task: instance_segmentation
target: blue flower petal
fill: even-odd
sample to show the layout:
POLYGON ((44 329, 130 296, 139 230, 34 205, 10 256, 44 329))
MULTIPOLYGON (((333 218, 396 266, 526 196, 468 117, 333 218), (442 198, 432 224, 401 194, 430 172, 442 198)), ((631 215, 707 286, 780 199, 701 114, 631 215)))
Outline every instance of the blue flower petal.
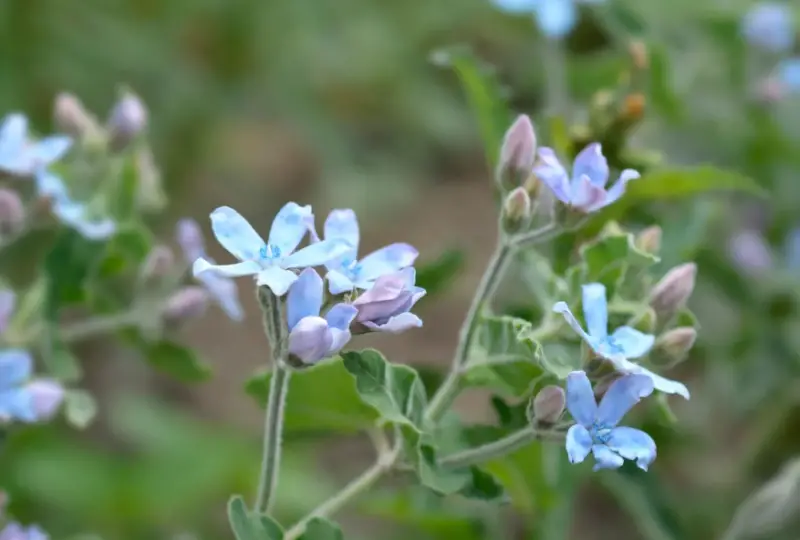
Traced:
POLYGON ((604 188, 594 184, 587 175, 584 174, 574 180, 571 187, 572 193, 572 197, 570 204, 572 207, 584 213, 589 213, 606 206, 607 194, 604 188))
POLYGON ((352 335, 349 329, 345 330, 334 328, 330 328, 329 331, 332 338, 331 345, 326 353, 326 357, 331 357, 337 353, 349 342, 352 337, 352 335))
POLYGON ((205 256, 205 244, 202 230, 196 220, 189 218, 183 218, 177 222, 175 230, 175 238, 182 251, 185 260, 191 264, 197 259, 205 256))
POLYGON ((116 232, 116 224, 113 220, 106 218, 87 218, 88 207, 85 204, 73 202, 65 199, 61 199, 54 204, 52 208, 52 213, 63 223, 70 226, 80 233, 83 237, 92 240, 100 240, 108 238, 116 232))
POLYGON ((584 316, 587 326, 588 334, 595 340, 601 340, 607 337, 608 318, 606 292, 605 286, 600 283, 590 283, 582 286, 582 300, 584 316))
POLYGON ((576 421, 583 426, 591 426, 595 420, 597 413, 597 406, 591 384, 584 371, 574 371, 567 375, 566 388, 566 405, 567 409, 576 421))
POLYGON ((323 302, 323 280, 313 268, 306 268, 292 285, 287 296, 287 321, 290 329, 294 327, 299 321, 305 317, 312 316, 319 316, 321 307, 323 302))
POLYGON ((27 174, 29 166, 25 157, 25 149, 27 142, 27 120, 24 115, 17 113, 13 113, 6 116, 0 126, 0 168, 12 174, 27 174))
POLYGON ((392 273, 411 266, 419 255, 418 250, 412 246, 406 243, 394 243, 373 252, 363 258, 358 264, 358 268, 359 278, 365 281, 373 281, 385 274, 392 273))
POLYGON ((313 364, 326 357, 333 343, 333 337, 325 320, 316 316, 310 316, 302 319, 293 327, 289 335, 289 352, 307 364, 313 364))
POLYGON ((243 261, 253 261, 260 260, 260 253, 265 244, 262 238, 242 215, 232 208, 227 206, 222 206, 211 212, 210 216, 212 231, 219 243, 236 258, 243 261))
POLYGON ((567 432, 565 445, 570 463, 576 464, 583 462, 591 450, 592 444, 592 438, 588 430, 579 423, 570 427, 567 432))
POLYGON ((330 308, 325 316, 325 318, 331 328, 342 330, 348 329, 355 318, 358 312, 357 308, 354 305, 339 303, 330 308))
POLYGON ((512 13, 533 13, 537 6, 540 0, 493 0, 493 2, 500 10, 512 13))
POLYGON ((37 418, 34 403, 33 396, 29 390, 24 387, 0 390, 0 420, 7 419, 13 419, 28 423, 36 422, 37 418))
POLYGON ((591 448, 596 462, 592 470, 596 471, 604 469, 616 469, 622 466, 624 462, 623 458, 604 445, 595 445, 591 448))
POLYGON ((0 390, 12 388, 21 384, 31 377, 32 371, 32 360, 30 355, 27 351, 20 349, 6 349, 0 351, 0 390))
POLYGON ((743 33, 746 39, 752 44, 773 52, 781 52, 790 49, 794 43, 795 35, 792 22, 792 12, 787 5, 775 2, 762 2, 750 10, 743 19, 743 33))
POLYGON ((577 22, 577 9, 573 0, 540 0, 536 9, 536 18, 543 33, 549 37, 554 38, 560 38, 568 34, 575 26, 577 22))
POLYGON ((297 279, 297 275, 293 272, 276 266, 272 266, 260 271, 257 275, 257 286, 266 286, 270 288, 274 294, 280 297, 283 296, 297 279))
POLYGON ((353 248, 354 254, 358 250, 360 239, 359 227, 356 215, 354 211, 350 209, 337 209, 331 211, 326 220, 324 226, 324 235, 325 239, 342 239, 349 243, 353 248))
POLYGON ((313 221, 314 217, 312 211, 311 206, 301 206, 294 202, 289 202, 281 208, 274 218, 269 235, 269 244, 277 247, 284 256, 293 252, 301 242, 307 231, 313 229, 313 221))
POLYGON ((326 278, 328 281, 328 287, 331 294, 336 295, 352 291, 355 285, 348 277, 338 270, 331 270, 326 274, 326 278))
POLYGON ((314 266, 320 266, 345 254, 352 249, 347 242, 340 239, 329 240, 325 240, 311 244, 288 256, 281 261, 281 265, 285 268, 296 268, 314 266))
POLYGON ((791 91, 795 92, 800 90, 800 57, 793 57, 782 61, 778 66, 778 78, 783 85, 791 91))
POLYGON ((656 390, 669 394, 676 394, 680 395, 686 399, 690 399, 690 394, 686 386, 679 382, 671 380, 656 374, 640 365, 630 361, 620 356, 614 356, 612 355, 607 357, 617 370, 623 373, 644 375, 651 379, 656 390))
POLYGON ((612 383, 601 401, 597 411, 596 421, 606 427, 615 427, 628 411, 643 398, 649 396, 654 390, 654 383, 648 376, 636 374, 623 376, 612 383))
MULTIPOLYGON (((641 175, 636 171, 632 169, 624 169, 621 173, 619 178, 607 192, 602 206, 606 206, 615 202, 623 196, 625 192, 627 183, 633 180, 640 178, 641 175)), ((598 208, 592 209, 597 211, 598 208)))
POLYGON ((49 165, 65 155, 72 145, 72 138, 65 136, 50 136, 37 141, 31 148, 31 156, 36 165, 42 167, 49 165))
POLYGON ((202 272, 197 275, 197 280, 202 283, 212 297, 229 318, 235 321, 240 321, 244 319, 244 311, 239 300, 238 293, 238 289, 234 281, 219 274, 212 271, 213 272, 202 272))
POLYGON ((584 331, 580 324, 574 316, 565 302, 561 301, 556 303, 553 307, 553 312, 561 314, 570 327, 585 341, 590 344, 593 342, 592 337, 584 331))
POLYGON ((192 269, 194 277, 198 277, 205 272, 211 272, 221 276, 232 278, 258 274, 262 270, 261 266, 253 261, 245 261, 238 263, 227 265, 216 265, 212 259, 199 258, 194 261, 192 269))
POLYGON ((646 471, 656 457, 657 452, 654 440, 646 433, 638 429, 627 427, 616 427, 611 432, 607 442, 607 446, 616 453, 626 459, 635 460, 639 468, 646 471))
POLYGON ((800 228, 795 228, 787 235, 785 248, 786 256, 786 262, 788 267, 793 270, 800 270, 800 228))
POLYGON ((408 312, 404 312, 390 317, 386 322, 381 323, 377 323, 370 321, 365 321, 361 323, 372 331, 394 334, 398 334, 413 328, 418 328, 423 326, 423 322, 419 317, 412 313, 408 312))
POLYGON ((37 193, 40 197, 46 197, 54 199, 54 201, 69 199, 68 192, 63 180, 58 176, 46 170, 38 171, 35 178, 37 193))
POLYGON ((655 341, 655 336, 650 334, 646 334, 628 326, 621 326, 614 331, 610 339, 622 352, 626 358, 638 358, 646 354, 652 347, 655 341))
POLYGON ((582 150, 576 157, 574 161, 572 174, 574 180, 584 175, 588 176, 592 184, 598 187, 605 187, 609 177, 609 169, 607 161, 602 152, 602 148, 600 143, 591 143, 582 150))
POLYGON ((571 203, 572 194, 568 174, 551 148, 543 147, 538 150, 539 161, 532 171, 536 177, 548 186, 558 200, 565 204, 571 203))

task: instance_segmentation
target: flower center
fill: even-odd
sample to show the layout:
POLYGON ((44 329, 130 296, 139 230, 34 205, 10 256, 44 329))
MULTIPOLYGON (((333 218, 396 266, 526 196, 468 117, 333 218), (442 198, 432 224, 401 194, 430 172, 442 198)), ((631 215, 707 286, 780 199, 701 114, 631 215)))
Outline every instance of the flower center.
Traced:
POLYGON ((609 440, 612 429, 604 424, 600 424, 596 422, 591 426, 590 433, 594 442, 603 444, 607 444, 608 440, 609 440))
POLYGON ((264 261, 268 261, 277 259, 281 257, 281 251, 279 247, 270 244, 266 244, 260 248, 259 255, 260 259, 264 261))

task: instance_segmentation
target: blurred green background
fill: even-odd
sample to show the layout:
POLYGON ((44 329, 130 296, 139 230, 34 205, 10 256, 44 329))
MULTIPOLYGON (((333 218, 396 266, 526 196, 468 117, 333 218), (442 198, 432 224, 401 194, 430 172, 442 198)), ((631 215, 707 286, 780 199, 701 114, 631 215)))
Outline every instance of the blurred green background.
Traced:
MULTIPOLYGON (((462 250, 466 261, 451 287, 420 304, 425 328, 399 336, 362 338, 395 362, 443 368, 449 360, 463 316, 495 238, 495 206, 477 124, 454 73, 430 62, 433 51, 463 43, 494 67, 514 111, 541 115, 546 78, 541 42, 531 18, 508 16, 483 0, 190 0, 4 0, 0 5, 0 102, 3 111, 26 110, 39 131, 50 132, 53 98, 59 91, 72 91, 99 115, 110 108, 122 83, 134 89, 151 109, 150 137, 172 204, 152 225, 169 242, 175 220, 190 215, 206 226, 209 210, 223 204, 235 207, 259 230, 266 230, 275 211, 288 199, 314 204, 319 225, 330 208, 352 207, 359 213, 365 249, 392 241, 411 241, 426 263, 450 249, 462 250)), ((567 41, 568 77, 577 122, 598 89, 615 88, 627 64, 630 39, 645 41, 652 57, 644 91, 647 115, 630 140, 632 147, 659 150, 669 164, 713 164, 747 174, 770 192, 768 200, 715 196, 646 205, 627 214, 635 227, 658 223, 664 228, 663 269, 691 259, 699 263, 699 284, 691 304, 700 321, 700 341, 689 360, 673 373, 692 389, 693 401, 676 403, 677 425, 653 424, 660 455, 650 475, 633 483, 625 474, 597 476, 583 485, 571 506, 556 512, 540 497, 523 509, 442 500, 406 486, 401 476, 386 483, 398 485, 347 510, 340 519, 350 538, 557 539, 530 525, 545 516, 567 522, 568 538, 673 540, 719 538, 740 502, 800 451, 800 320, 797 273, 778 268, 753 277, 732 267, 725 245, 737 230, 757 228, 778 251, 787 232, 797 224, 800 123, 796 97, 766 106, 752 99, 759 80, 770 73, 772 59, 752 54, 739 37, 739 23, 751 1, 611 0, 603 8, 582 8, 580 25, 567 41)), ((240 287, 248 318, 237 326, 216 310, 184 330, 185 336, 216 368, 212 381, 189 387, 152 372, 110 341, 96 340, 79 347, 89 382, 102 407, 96 423, 85 432, 47 426, 17 433, 0 456, 0 484, 14 495, 11 510, 22 520, 40 522, 56 539, 101 537, 105 540, 230 538, 223 510, 231 492, 252 494, 257 476, 262 413, 242 389, 246 378, 269 359, 255 300, 244 281, 240 287)), ((369 440, 341 423, 335 434, 307 429, 310 419, 325 418, 325 411, 303 409, 303 395, 291 396, 299 417, 289 422, 278 515, 295 520, 373 460, 369 440)), ((458 402, 458 411, 476 421, 494 421, 486 394, 469 394, 458 402)), ((540 451, 518 474, 545 476, 549 450, 540 451)), ((314 389, 336 399, 336 379, 314 389)), ((212 256, 225 257, 216 245, 210 246, 212 256)))

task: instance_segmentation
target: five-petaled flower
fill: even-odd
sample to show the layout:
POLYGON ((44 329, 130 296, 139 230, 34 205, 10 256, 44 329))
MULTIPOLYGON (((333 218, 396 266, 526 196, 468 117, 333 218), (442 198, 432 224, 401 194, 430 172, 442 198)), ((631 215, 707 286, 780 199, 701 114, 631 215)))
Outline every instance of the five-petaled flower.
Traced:
POLYGON ((553 38, 562 38, 573 30, 578 20, 578 3, 600 3, 605 0, 494 0, 495 5, 502 10, 512 13, 533 13, 542 32, 547 36, 553 38))
POLYGON ((354 330, 361 332, 372 331, 394 333, 399 333, 414 327, 421 327, 423 323, 421 319, 409 311, 417 301, 425 295, 425 289, 415 286, 416 273, 414 269, 409 267, 394 273, 385 275, 378 278, 372 288, 360 295, 352 304, 359 310, 355 319, 354 330))
MULTIPOLYGON (((406 243, 393 243, 369 254, 359 261, 357 255, 360 238, 358 222, 355 213, 349 209, 332 210, 324 223, 324 236, 326 240, 343 240, 351 245, 352 249, 340 257, 326 263, 329 292, 339 294, 353 290, 354 288, 369 289, 379 277, 412 266, 418 255, 418 251, 412 246, 406 243)), ((312 235, 315 241, 319 241, 315 231, 312 227, 312 235)))
POLYGON ((353 305, 339 303, 330 308, 323 318, 320 313, 322 307, 324 291, 323 280, 313 268, 306 268, 290 288, 287 299, 287 320, 289 328, 289 352, 306 364, 313 364, 338 352, 351 338, 350 326, 358 311, 353 305))
POLYGON ((628 326, 620 326, 609 336, 608 331, 608 312, 605 286, 599 283, 593 283, 582 286, 582 300, 584 316, 588 330, 588 334, 576 319, 565 302, 557 302, 553 308, 554 312, 562 314, 566 321, 581 337, 597 355, 610 361, 619 372, 644 375, 652 379, 655 389, 670 394, 678 394, 689 400, 690 396, 688 389, 682 383, 664 378, 629 360, 642 357, 653 347, 655 336, 643 333, 628 326))
MULTIPOLYGON (((204 272, 196 277, 220 307, 232 320, 241 321, 244 317, 244 312, 239 300, 237 286, 233 280, 215 272, 204 272)), ((176 238, 185 259, 190 265, 202 257, 211 264, 215 264, 214 260, 205 253, 205 244, 199 224, 193 219, 186 218, 179 220, 176 226, 176 238)))
POLYGON ((233 209, 226 206, 217 208, 210 215, 213 232, 220 244, 242 262, 229 265, 218 265, 202 257, 195 261, 193 267, 194 276, 198 277, 207 272, 211 272, 228 277, 252 275, 256 277, 258 286, 268 286, 276 296, 283 296, 297 279, 297 275, 290 269, 322 265, 351 251, 353 247, 341 239, 325 239, 294 252, 314 222, 311 206, 302 206, 290 201, 281 209, 274 219, 267 242, 256 232, 246 219, 233 209))
POLYGON ((551 148, 539 148, 539 161, 533 171, 537 178, 544 182, 561 202, 583 213, 594 212, 616 201, 624 194, 627 182, 640 177, 639 173, 631 169, 623 170, 617 182, 608 189, 605 187, 609 179, 609 166, 599 143, 592 143, 582 150, 574 160, 571 178, 551 148))
POLYGON ((567 408, 577 423, 568 430, 566 437, 566 450, 571 463, 582 463, 591 451, 595 459, 594 470, 618 468, 624 463, 624 459, 635 460, 638 467, 646 471, 656 456, 656 444, 647 433, 637 429, 617 425, 626 413, 641 399, 650 395, 654 389, 652 379, 644 375, 626 375, 611 384, 598 406, 589 379, 583 371, 574 371, 567 376, 567 408))
POLYGON ((742 32, 744 36, 751 44, 773 52, 781 52, 789 50, 794 43, 795 35, 792 23, 792 12, 788 5, 775 2, 762 2, 752 8, 745 16, 742 22, 742 32))

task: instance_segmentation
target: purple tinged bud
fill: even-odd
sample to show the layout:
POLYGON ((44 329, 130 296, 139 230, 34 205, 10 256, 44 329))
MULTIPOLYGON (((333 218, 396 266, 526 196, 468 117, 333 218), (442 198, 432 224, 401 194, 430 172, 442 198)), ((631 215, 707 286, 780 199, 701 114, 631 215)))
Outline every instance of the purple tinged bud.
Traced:
POLYGON ((148 112, 142 101, 134 93, 126 92, 118 101, 112 110, 107 123, 110 147, 114 151, 122 151, 130 145, 146 128, 148 120, 148 112))
POLYGON ((510 234, 518 232, 526 227, 529 223, 532 213, 532 204, 530 196, 524 187, 517 187, 507 195, 502 211, 502 217, 503 227, 506 232, 510 234))
POLYGON ((21 199, 15 191, 5 188, 0 188, 0 235, 10 235, 16 233, 22 226, 26 217, 26 212, 21 199))
POLYGON ((65 394, 63 387, 55 381, 47 379, 35 379, 26 386, 32 397, 33 402, 33 406, 37 420, 43 421, 51 419, 57 412, 64 400, 65 394))
POLYGON ((655 285, 651 292, 649 303, 655 312, 659 323, 667 324, 678 311, 683 308, 694 289, 697 268, 695 263, 687 263, 673 268, 655 285))
POLYGON ((187 262, 192 263, 197 259, 205 256, 204 238, 202 232, 198 223, 192 219, 186 218, 180 220, 176 226, 176 240, 182 251, 187 262))
POLYGON ((662 238, 662 231, 661 227, 654 225, 644 229, 635 237, 635 244, 637 248, 647 253, 654 254, 658 254, 660 250, 662 238))
POLYGON ((566 396, 564 391, 561 387, 553 385, 548 385, 541 390, 536 396, 533 401, 533 414, 532 419, 536 424, 545 425, 551 425, 556 423, 561 416, 565 408, 566 400, 566 396))
POLYGON ((210 300, 208 292, 203 287, 197 286, 186 286, 174 293, 167 301, 163 313, 165 323, 170 324, 178 324, 202 316, 205 312, 209 304, 210 300))
POLYGON ((141 275, 144 280, 160 279, 166 277, 172 270, 174 266, 175 260, 173 252, 169 247, 162 245, 156 245, 150 252, 142 265, 141 271, 141 275))
POLYGON ((523 114, 518 117, 506 133, 501 147, 498 165, 498 180, 502 183, 507 183, 513 186, 518 186, 526 181, 530 175, 536 158, 537 141, 533 125, 529 117, 523 114))
POLYGON ((99 133, 99 127, 95 119, 85 108, 79 98, 72 94, 67 92, 62 92, 56 97, 54 107, 54 122, 59 131, 66 133, 78 139, 83 139, 94 136, 99 133))
POLYGON ((352 333, 361 333, 369 331, 380 331, 394 333, 398 333, 414 327, 421 327, 423 322, 409 311, 417 301, 425 295, 425 290, 414 286, 415 272, 414 268, 407 268, 398 272, 382 276, 378 278, 372 288, 360 295, 352 304, 358 311, 352 333))

